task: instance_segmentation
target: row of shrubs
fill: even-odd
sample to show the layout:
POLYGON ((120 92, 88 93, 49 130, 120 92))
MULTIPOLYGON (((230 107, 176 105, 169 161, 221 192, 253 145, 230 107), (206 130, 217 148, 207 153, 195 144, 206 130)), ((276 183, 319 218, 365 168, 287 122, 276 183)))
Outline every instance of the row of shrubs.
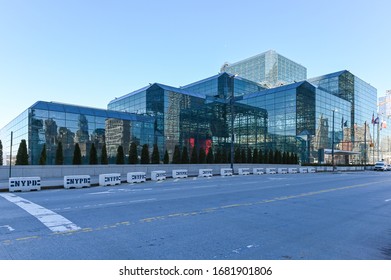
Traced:
MULTIPOLYGON (((230 149, 218 148, 215 150, 211 147, 207 149, 201 147, 193 149, 189 152, 186 146, 181 149, 179 145, 176 145, 174 151, 171 161, 167 149, 162 159, 157 145, 153 146, 152 154, 150 155, 148 144, 143 144, 140 156, 136 143, 131 143, 128 155, 125 155, 123 147, 118 146, 115 161, 110 160, 116 164, 162 164, 178 164, 229 163, 231 162, 231 153, 230 149)), ((281 164, 298 164, 298 158, 296 153, 282 152, 278 150, 270 150, 264 151, 256 149, 244 149, 236 148, 234 151, 234 163, 258 163, 281 164)), ((92 144, 89 153, 88 164, 108 164, 109 160, 107 153, 106 147, 104 144, 99 158, 94 144, 92 144)), ((28 158, 26 141, 22 140, 17 153, 16 161, 16 165, 28 165, 28 158)), ((79 165, 86 161, 82 157, 80 148, 77 142, 75 146, 72 160, 72 164, 79 165)), ((64 164, 64 160, 62 143, 60 141, 57 146, 55 161, 56 166, 64 164)), ((39 161, 39 165, 45 165, 47 161, 46 148, 44 144, 39 161)))

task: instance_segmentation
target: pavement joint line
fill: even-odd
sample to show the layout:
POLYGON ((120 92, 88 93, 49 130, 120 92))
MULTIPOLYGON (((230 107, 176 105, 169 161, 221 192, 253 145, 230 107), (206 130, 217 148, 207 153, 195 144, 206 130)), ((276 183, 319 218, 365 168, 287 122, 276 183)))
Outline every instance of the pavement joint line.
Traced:
MULTIPOLYGON (((266 199, 256 202, 252 202, 235 204, 219 206, 219 207, 206 208, 199 211, 176 213, 165 215, 153 217, 139 219, 137 223, 148 223, 156 221, 163 220, 171 218, 192 216, 209 213, 212 213, 229 208, 238 207, 251 206, 275 202, 298 198, 304 197, 337 191, 345 190, 355 188, 366 187, 374 184, 372 183, 365 183, 363 184, 353 185, 344 187, 327 189, 323 190, 304 193, 296 195, 278 197, 270 199, 266 199)), ((100 227, 94 228, 83 228, 75 230, 71 230, 60 232, 54 232, 47 236, 64 236, 82 233, 86 233, 103 230, 111 229, 116 228, 120 226, 127 226, 137 224, 130 221, 124 221, 122 222, 118 222, 111 225, 105 225, 100 227)), ((46 236, 28 236, 24 237, 17 238, 13 240, 5 240, 1 241, 2 244, 7 245, 11 245, 14 241, 16 242, 25 241, 44 238, 46 236)), ((387 182, 390 180, 384 180, 383 182, 387 182)))

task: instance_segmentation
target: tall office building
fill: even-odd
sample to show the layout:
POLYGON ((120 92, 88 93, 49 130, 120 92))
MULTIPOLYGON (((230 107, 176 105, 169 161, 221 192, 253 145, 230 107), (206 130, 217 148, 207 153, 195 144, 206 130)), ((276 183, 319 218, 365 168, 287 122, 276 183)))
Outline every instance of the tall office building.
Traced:
POLYGON ((382 97, 379 97, 379 115, 383 116, 383 117, 387 118, 391 117, 391 90, 387 90, 386 93, 386 95, 382 97))
POLYGON ((287 84, 305 80, 307 77, 307 69, 303 66, 283 56, 272 50, 270 50, 265 52, 232 64, 226 62, 221 68, 221 72, 227 72, 232 74, 236 74, 242 77, 260 84, 269 88, 272 88, 287 84))

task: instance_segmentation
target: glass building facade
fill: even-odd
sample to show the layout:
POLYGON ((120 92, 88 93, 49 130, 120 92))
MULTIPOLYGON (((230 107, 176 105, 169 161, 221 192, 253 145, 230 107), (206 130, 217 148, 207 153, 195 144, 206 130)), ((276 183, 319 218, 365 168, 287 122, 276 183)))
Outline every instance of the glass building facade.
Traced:
POLYGON ((98 109, 58 103, 39 101, 25 111, 0 131, 0 138, 3 144, 4 164, 8 165, 10 160, 14 163, 21 140, 25 138, 28 148, 29 160, 29 164, 39 164, 40 157, 44 144, 46 145, 47 160, 47 164, 55 164, 55 154, 60 141, 63 147, 64 164, 72 164, 74 149, 76 143, 78 143, 84 163, 88 163, 89 153, 93 143, 100 157, 103 145, 106 145, 109 159, 114 162, 116 155, 118 146, 122 145, 126 154, 129 150, 130 143, 134 141, 149 144, 153 144, 154 134, 154 123, 151 117, 107 110, 98 109), (13 132, 12 159, 10 158, 11 134, 11 130, 13 132))
MULTIPOLYGON (((54 164, 56 150, 59 142, 63 144, 65 164, 71 164, 75 144, 79 143, 85 163, 89 155, 90 148, 93 143, 100 154, 104 144, 113 164, 118 146, 122 145, 127 155, 130 143, 135 142, 140 150, 143 144, 148 144, 151 153, 154 143, 158 146, 161 159, 167 150, 171 161, 176 145, 186 149, 190 152, 195 148, 207 151, 211 146, 214 151, 230 151, 232 135, 235 150, 258 150, 265 154, 269 151, 277 151, 297 154, 301 162, 312 163, 330 163, 330 151, 334 148, 336 164, 369 163, 379 160, 380 154, 375 152, 378 133, 371 121, 376 111, 376 89, 347 71, 342 71, 298 82, 292 80, 306 77, 306 69, 293 69, 290 75, 287 70, 284 80, 288 84, 269 88, 250 79, 224 72, 206 79, 178 88, 156 83, 110 101, 106 110, 40 101, 33 105, 0 131, 0 136, 4 149, 4 164, 14 161, 20 141, 27 139, 30 164, 37 164, 45 143, 47 152, 47 164, 54 164), (10 160, 10 134, 13 130, 13 158, 10 160)), ((277 77, 284 77, 278 73, 278 69, 283 67, 276 65, 277 77)), ((281 56, 277 63, 283 65, 281 56)))
POLYGON ((221 71, 239 75, 240 76, 249 80, 253 81, 270 88, 276 87, 287 84, 305 80, 307 77, 307 69, 303 66, 283 56, 272 50, 260 54, 232 64, 227 63, 222 66, 221 71))

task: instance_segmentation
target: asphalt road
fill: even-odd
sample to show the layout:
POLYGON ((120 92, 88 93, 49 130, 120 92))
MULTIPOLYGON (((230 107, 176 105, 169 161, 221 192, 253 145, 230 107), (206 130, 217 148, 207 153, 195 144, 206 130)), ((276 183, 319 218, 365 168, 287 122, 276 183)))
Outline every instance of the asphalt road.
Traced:
POLYGON ((69 190, 61 189, 21 193, 0 193, 0 259, 33 259, 54 260, 71 259, 81 260, 136 259, 207 259, 270 259, 274 260, 289 259, 306 260, 311 259, 352 260, 391 259, 391 172, 368 172, 264 175, 204 178, 170 179, 166 181, 108 187, 96 187, 69 190))

